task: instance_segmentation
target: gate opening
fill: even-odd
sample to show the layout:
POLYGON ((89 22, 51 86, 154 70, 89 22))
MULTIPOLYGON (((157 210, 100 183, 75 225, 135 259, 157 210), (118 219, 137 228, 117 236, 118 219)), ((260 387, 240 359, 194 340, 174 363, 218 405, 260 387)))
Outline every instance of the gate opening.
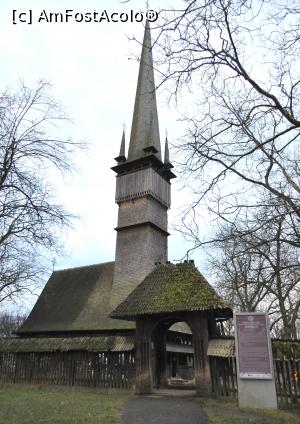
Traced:
POLYGON ((174 323, 166 322, 162 322, 154 329, 152 337, 152 374, 153 388, 158 389, 164 388, 175 389, 193 389, 195 384, 194 373, 194 355, 192 331, 186 322, 178 322, 174 323))

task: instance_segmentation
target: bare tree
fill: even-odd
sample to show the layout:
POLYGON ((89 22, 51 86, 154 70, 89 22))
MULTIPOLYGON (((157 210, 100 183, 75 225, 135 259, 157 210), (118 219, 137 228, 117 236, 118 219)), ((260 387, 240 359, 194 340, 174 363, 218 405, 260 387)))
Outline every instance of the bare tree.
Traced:
POLYGON ((266 274, 265 276, 264 262, 263 258, 248 254, 242 249, 242 245, 235 239, 220 244, 218 254, 212 254, 209 261, 210 267, 217 280, 217 287, 223 296, 235 310, 251 312, 255 311, 262 305, 263 301, 268 295, 268 291, 265 284, 266 274))
POLYGON ((60 125, 67 120, 60 106, 49 94, 49 84, 40 81, 35 88, 29 88, 22 84, 17 92, 5 91, 0 96, 0 302, 22 295, 27 291, 32 291, 39 282, 45 266, 44 256, 46 252, 61 252, 60 235, 61 231, 70 224, 71 215, 60 205, 55 203, 52 188, 47 179, 47 172, 53 167, 60 171, 68 171, 73 167, 70 160, 71 152, 81 145, 59 136, 60 125))
MULTIPOLYGON (((211 256, 210 264, 217 277, 217 286, 235 309, 246 311, 264 310, 269 313, 271 320, 271 328, 279 337, 292 338, 297 338, 297 325, 300 319, 300 270, 298 248, 284 241, 283 235, 286 230, 285 216, 277 217, 269 221, 268 225, 255 231, 250 230, 248 222, 235 223, 234 227, 228 224, 223 226, 222 232, 219 236, 220 241, 215 243, 216 250, 211 256)), ((257 213, 257 219, 266 212, 267 207, 257 213)))
POLYGON ((194 100, 194 108, 188 107, 183 119, 186 123, 186 133, 176 144, 179 169, 184 180, 193 188, 194 196, 186 210, 179 228, 186 236, 194 241, 194 249, 205 244, 217 246, 221 254, 212 261, 219 273, 219 281, 226 295, 230 295, 232 302, 242 309, 252 310, 259 307, 268 310, 272 317, 273 328, 284 337, 296 337, 295 325, 299 317, 300 174, 299 163, 300 111, 300 14, 299 1, 292 0, 184 0, 181 8, 162 11, 156 44, 161 47, 161 59, 158 63, 162 76, 161 83, 167 84, 169 92, 180 102, 182 95, 194 100), (210 233, 203 234, 200 212, 204 204, 215 219, 210 233))
POLYGON ((291 215, 294 225, 294 233, 290 233, 291 243, 298 243, 300 211, 299 204, 300 185, 299 180, 300 90, 299 44, 300 40, 300 8, 296 0, 185 0, 181 9, 162 12, 160 30, 156 42, 162 49, 162 82, 169 82, 169 88, 173 94, 185 93, 186 86, 195 93, 196 113, 185 116, 188 132, 177 144, 183 176, 193 185, 195 196, 188 209, 182 227, 198 244, 204 240, 198 233, 197 223, 194 219, 199 204, 205 203, 209 209, 219 220, 234 223, 236 219, 251 219, 251 210, 260 206, 259 201, 267 192, 285 206, 286 212, 291 215), (192 221, 187 220, 192 215, 192 221))
POLYGON ((12 336, 15 331, 23 324, 27 317, 27 315, 23 313, 14 313, 4 312, 0 314, 0 337, 8 337, 12 336))

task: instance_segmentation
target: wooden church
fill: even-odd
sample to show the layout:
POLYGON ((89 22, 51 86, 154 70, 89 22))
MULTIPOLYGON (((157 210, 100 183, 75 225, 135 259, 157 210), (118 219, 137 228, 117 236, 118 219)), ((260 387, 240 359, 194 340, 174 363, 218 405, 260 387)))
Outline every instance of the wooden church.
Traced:
POLYGON ((149 393, 156 387, 167 387, 174 380, 192 381, 198 393, 209 390, 210 378, 207 353, 209 340, 220 333, 219 323, 233 315, 231 309, 217 294, 197 269, 192 261, 176 264, 168 263, 168 211, 171 199, 171 179, 175 177, 169 157, 167 140, 162 159, 154 77, 150 28, 147 22, 143 42, 128 153, 125 149, 125 135, 123 131, 119 155, 115 158, 116 164, 112 169, 116 174, 116 202, 118 206, 118 216, 115 261, 53 272, 29 316, 17 333, 17 337, 0 340, 0 380, 10 382, 48 383, 72 385, 83 385, 110 388, 134 388, 137 393, 149 393))

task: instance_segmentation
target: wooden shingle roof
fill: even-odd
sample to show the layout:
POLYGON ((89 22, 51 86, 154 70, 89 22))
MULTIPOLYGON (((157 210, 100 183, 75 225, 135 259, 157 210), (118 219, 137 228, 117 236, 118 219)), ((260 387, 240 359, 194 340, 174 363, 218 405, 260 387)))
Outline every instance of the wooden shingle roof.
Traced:
POLYGON ((20 335, 42 333, 82 331, 86 332, 90 331, 94 332, 100 330, 134 329, 134 324, 130 322, 112 320, 108 315, 111 311, 110 302, 110 298, 113 282, 114 262, 98 264, 68 269, 53 272, 45 287, 26 321, 16 333, 20 335))
POLYGON ((228 317, 232 316, 232 311, 228 304, 221 298, 198 270, 192 263, 171 264, 157 265, 154 271, 148 275, 138 287, 132 291, 130 295, 109 315, 114 318, 125 319, 134 319, 139 316, 150 314, 155 314, 190 311, 204 311, 213 310, 218 312, 218 316, 228 317))
POLYGON ((36 337, 32 338, 30 337, 0 338, 0 352, 48 352, 59 351, 63 352, 70 351, 81 351, 98 352, 115 351, 119 352, 130 351, 134 349, 134 336, 85 336, 83 337, 36 337))

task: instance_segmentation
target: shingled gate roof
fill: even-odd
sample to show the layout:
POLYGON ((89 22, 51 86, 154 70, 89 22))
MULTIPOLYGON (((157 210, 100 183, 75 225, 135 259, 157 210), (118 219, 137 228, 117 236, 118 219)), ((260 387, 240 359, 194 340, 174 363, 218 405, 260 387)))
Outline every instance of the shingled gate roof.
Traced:
POLYGON ((86 331, 129 329, 134 328, 134 324, 130 322, 119 321, 113 320, 108 316, 111 310, 109 301, 113 282, 114 262, 110 262, 100 264, 80 267, 57 271, 53 272, 45 287, 26 321, 17 332, 17 334, 23 334, 55 332, 86 331))
POLYGON ((143 281, 110 315, 112 318, 127 319, 135 319, 135 317, 150 314, 170 313, 174 312, 195 311, 204 311, 213 310, 218 311, 218 316, 228 317, 232 316, 232 312, 229 306, 215 291, 195 266, 191 263, 185 263, 181 264, 173 264, 157 265, 154 271, 147 276, 143 281))

